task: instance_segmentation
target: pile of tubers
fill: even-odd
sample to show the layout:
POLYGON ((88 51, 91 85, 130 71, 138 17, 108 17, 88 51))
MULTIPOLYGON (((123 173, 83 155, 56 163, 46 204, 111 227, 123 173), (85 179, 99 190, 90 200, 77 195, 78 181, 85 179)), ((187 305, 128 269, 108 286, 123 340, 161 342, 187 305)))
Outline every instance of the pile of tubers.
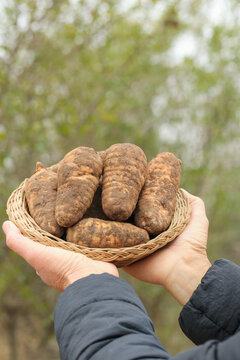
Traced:
POLYGON ((176 197, 180 182, 181 168, 181 162, 174 154, 167 152, 160 153, 148 163, 145 155, 141 148, 133 144, 127 143, 111 145, 107 150, 98 152, 88 147, 79 147, 69 152, 58 164, 45 168, 41 163, 37 163, 35 173, 26 181, 25 188, 26 199, 30 215, 41 228, 55 236, 82 246, 97 248, 117 248, 133 246, 147 242, 168 228, 171 222, 175 209, 176 197))

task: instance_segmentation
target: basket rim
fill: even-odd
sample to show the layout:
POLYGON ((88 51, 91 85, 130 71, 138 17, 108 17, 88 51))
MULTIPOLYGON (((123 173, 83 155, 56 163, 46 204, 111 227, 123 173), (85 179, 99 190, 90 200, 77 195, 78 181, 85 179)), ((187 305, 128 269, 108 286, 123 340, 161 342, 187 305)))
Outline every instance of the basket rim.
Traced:
POLYGON ((144 258, 145 257, 166 245, 177 237, 184 229, 189 222, 191 209, 189 201, 184 193, 183 189, 179 188, 177 194, 176 206, 172 220, 168 228, 157 236, 151 239, 147 243, 139 244, 134 246, 117 248, 92 248, 68 242, 63 239, 57 237, 40 228, 33 219, 27 210, 27 205, 24 188, 28 178, 26 178, 11 194, 7 202, 7 207, 6 211, 9 218, 20 230, 25 235, 34 241, 41 243, 44 245, 56 247, 61 247, 67 250, 73 251, 84 254, 87 252, 87 256, 94 258, 97 256, 103 261, 119 263, 132 263, 142 258, 141 253, 145 252, 144 258), (181 220, 180 222, 175 219, 176 210, 181 204, 182 206, 181 220), (22 226, 21 220, 23 217, 29 227, 26 230, 26 226, 22 226), (123 259, 117 259, 123 255, 123 259), (131 257, 132 250, 134 253, 131 257), (124 261, 124 257, 126 257, 126 261, 124 261))

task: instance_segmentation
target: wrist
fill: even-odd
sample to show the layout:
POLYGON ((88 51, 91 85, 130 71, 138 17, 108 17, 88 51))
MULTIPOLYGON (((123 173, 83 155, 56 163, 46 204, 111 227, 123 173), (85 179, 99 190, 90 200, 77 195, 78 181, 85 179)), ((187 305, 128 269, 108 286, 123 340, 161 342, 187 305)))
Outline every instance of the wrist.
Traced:
POLYGON ((189 256, 189 254, 185 254, 187 255, 178 259, 174 267, 166 280, 164 286, 173 296, 181 305, 185 305, 189 300, 193 293, 201 282, 201 280, 211 266, 211 264, 206 254, 199 255, 195 256, 189 256))

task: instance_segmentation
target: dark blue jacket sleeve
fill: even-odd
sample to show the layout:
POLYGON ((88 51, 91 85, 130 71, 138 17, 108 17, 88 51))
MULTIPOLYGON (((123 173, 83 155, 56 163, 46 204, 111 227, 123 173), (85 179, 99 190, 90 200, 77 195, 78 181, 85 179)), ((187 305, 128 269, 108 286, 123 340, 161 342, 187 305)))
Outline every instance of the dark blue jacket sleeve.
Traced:
POLYGON ((184 306, 179 318, 180 325, 184 333, 196 344, 201 344, 210 339, 224 340, 238 332, 240 328, 240 267, 228 260, 222 259, 216 261, 203 278, 200 284, 193 294, 188 303, 184 306))
POLYGON ((239 267, 225 260, 220 260, 213 265, 205 276, 188 303, 183 309, 180 316, 180 324, 184 332, 197 343, 207 342, 190 350, 172 357, 161 344, 155 334, 153 326, 143 305, 130 285, 122 279, 106 274, 90 276, 77 281, 71 285, 60 295, 55 311, 55 330, 62 360, 135 360, 139 359, 200 360, 239 360, 240 346, 240 333, 238 332, 240 319, 239 314, 240 297, 237 289, 240 282, 240 272, 239 267), (232 302, 232 298, 238 293, 238 300, 232 302), (229 311, 229 306, 233 307, 229 311))
POLYGON ((154 332, 153 325, 142 303, 131 286, 124 280, 108 274, 92 275, 77 281, 68 287, 59 297, 55 312, 55 331, 59 346, 61 359, 64 360, 88 359, 95 360, 108 360, 112 359, 116 360, 145 359, 159 359, 159 354, 163 360, 168 358, 166 351, 160 343, 154 332))

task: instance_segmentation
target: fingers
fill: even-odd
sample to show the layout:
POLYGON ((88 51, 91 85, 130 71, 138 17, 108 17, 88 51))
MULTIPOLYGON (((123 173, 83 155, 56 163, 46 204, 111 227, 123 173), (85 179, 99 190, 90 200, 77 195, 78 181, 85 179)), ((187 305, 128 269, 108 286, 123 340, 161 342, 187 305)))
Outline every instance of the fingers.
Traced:
POLYGON ((6 243, 9 248, 18 254, 26 260, 31 266, 36 267, 36 265, 37 259, 41 258, 41 256, 45 250, 45 246, 36 242, 33 241, 26 237, 22 235, 20 231, 12 222, 8 221, 6 221, 3 225, 3 230, 6 236, 6 243))
POLYGON ((99 274, 107 272, 118 277, 118 271, 114 265, 93 260, 82 254, 76 253, 55 247, 46 246, 36 242, 21 234, 21 233, 14 224, 8 221, 3 224, 3 230, 6 235, 6 242, 7 246, 21 256, 32 266, 43 281, 48 285, 62 291, 73 282, 83 277, 93 274, 99 274))

